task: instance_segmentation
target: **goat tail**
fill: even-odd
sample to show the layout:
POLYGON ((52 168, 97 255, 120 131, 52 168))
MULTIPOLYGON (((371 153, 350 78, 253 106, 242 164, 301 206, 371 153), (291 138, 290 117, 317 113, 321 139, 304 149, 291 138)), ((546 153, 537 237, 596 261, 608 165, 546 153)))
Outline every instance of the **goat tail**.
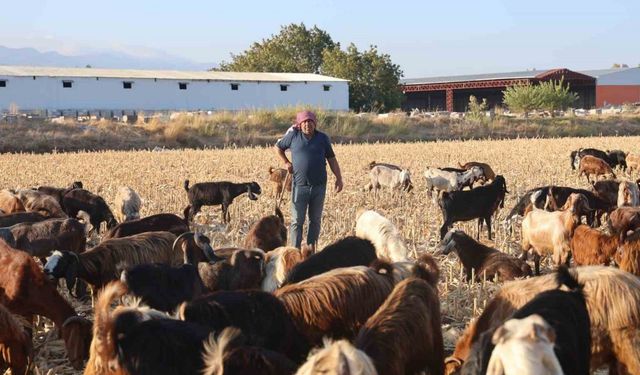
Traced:
POLYGON ((187 226, 189 225, 190 214, 191 206, 192 205, 188 205, 183 209, 184 220, 187 226))
POLYGON ((464 165, 463 165, 458 161, 457 163, 460 169, 465 169, 464 165))
POLYGON ((203 375, 223 375, 224 369, 225 352, 228 350, 228 347, 234 345, 241 336, 241 331, 235 327, 224 328, 216 340, 213 332, 204 344, 204 350, 203 355, 204 369, 202 372, 203 375))
POLYGON ((556 280, 559 286, 563 285, 573 291, 582 291, 583 285, 577 280, 577 276, 572 275, 569 270, 569 268, 565 265, 561 265, 558 269, 556 276, 556 280))
POLYGON ((94 320, 93 345, 100 361, 104 361, 103 365, 110 365, 111 360, 116 358, 117 355, 115 337, 112 335, 115 328, 115 323, 113 317, 110 313, 110 307, 113 301, 127 293, 127 288, 125 284, 119 281, 113 281, 103 288, 97 300, 94 315, 94 320))
POLYGON ((416 264, 413 269, 413 276, 424 280, 433 287, 436 288, 440 275, 440 271, 436 261, 435 261, 433 257, 428 254, 424 254, 417 259, 416 264))
POLYGON ((187 191, 189 191, 189 186, 190 182, 187 178, 184 182, 184 186, 183 184, 185 191, 189 192, 187 191))

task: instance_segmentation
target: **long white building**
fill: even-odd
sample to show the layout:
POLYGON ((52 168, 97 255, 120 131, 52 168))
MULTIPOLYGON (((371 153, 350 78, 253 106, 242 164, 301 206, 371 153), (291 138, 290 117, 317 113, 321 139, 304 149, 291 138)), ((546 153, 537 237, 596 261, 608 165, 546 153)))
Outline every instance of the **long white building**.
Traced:
POLYGON ((77 68, 60 68, 13 66, 0 66, 0 112, 17 107, 21 111, 48 110, 53 111, 76 110, 126 110, 141 111, 270 109, 279 107, 305 105, 333 110, 348 110, 348 81, 323 75, 300 73, 260 73, 238 72, 202 72, 77 68))

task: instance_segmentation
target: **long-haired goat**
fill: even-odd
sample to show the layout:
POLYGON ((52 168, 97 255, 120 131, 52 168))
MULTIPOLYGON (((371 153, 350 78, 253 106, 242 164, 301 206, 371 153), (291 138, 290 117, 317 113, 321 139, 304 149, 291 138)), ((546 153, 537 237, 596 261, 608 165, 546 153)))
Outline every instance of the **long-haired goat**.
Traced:
POLYGON ((0 238, 3 238, 8 244, 17 249, 27 252, 32 256, 44 258, 50 255, 55 250, 64 250, 76 253, 81 253, 85 251, 86 242, 85 231, 85 226, 76 219, 50 219, 45 221, 30 223, 23 223, 17 224, 8 228, 0 228, 0 238))
POLYGON ((356 219, 356 225, 355 230, 356 236, 371 241, 376 249, 376 253, 379 258, 388 259, 394 262, 406 261, 408 256, 408 250, 404 241, 400 233, 393 223, 385 217, 374 211, 370 210, 358 212, 356 219))
POLYGON ((618 264, 619 268, 640 277, 640 231, 636 231, 633 235, 627 237, 618 250, 615 256, 616 263, 618 264))
POLYGON ((618 235, 621 241, 625 239, 629 231, 634 231, 640 228, 640 207, 620 207, 613 211, 609 216, 607 225, 611 232, 612 233, 618 235))
POLYGON ((297 370, 296 375, 315 375, 319 374, 334 375, 341 375, 345 374, 356 375, 379 375, 373 363, 372 359, 364 352, 356 348, 347 340, 342 340, 332 341, 325 338, 323 347, 313 350, 310 354, 306 362, 297 370))
POLYGON ((311 254, 305 246, 302 251, 294 247, 288 247, 284 246, 271 251, 265 255, 264 264, 265 262, 265 275, 263 279, 261 289, 267 292, 273 292, 277 289, 282 286, 291 270, 298 264, 309 257, 311 254))
POLYGON ((0 369, 4 368, 4 364, 8 365, 12 374, 21 375, 27 374, 27 370, 31 361, 32 347, 32 340, 23 323, 0 303, 0 369))
POLYGON ((452 229, 445 236, 436 249, 446 255, 455 250, 464 268, 467 280, 472 280, 472 275, 475 275, 474 281, 481 281, 485 276, 487 280, 493 280, 496 275, 500 281, 512 280, 516 278, 529 276, 533 275, 531 269, 526 262, 482 244, 476 241, 461 230, 452 229))
POLYGON ((83 185, 81 181, 74 181, 69 187, 65 188, 58 188, 51 186, 39 186, 33 189, 45 194, 52 196, 60 205, 62 208, 63 202, 63 198, 65 194, 71 190, 76 189, 82 189, 83 185))
POLYGON ((257 195, 261 194, 261 189, 258 183, 254 182, 240 183, 234 183, 226 181, 197 183, 190 187, 189 180, 184 180, 184 188, 187 193, 187 197, 189 201, 189 205, 185 212, 189 214, 185 217, 190 223, 194 216, 199 212, 202 206, 218 205, 222 205, 222 218, 224 223, 230 222, 229 206, 237 196, 247 193, 250 200, 257 200, 257 195))
MULTIPOLYGON (((611 369, 618 367, 618 374, 640 374, 640 311, 637 307, 640 303, 640 278, 627 272, 610 267, 600 266, 584 266, 571 269, 569 272, 577 277, 578 282, 583 284, 591 326, 591 369, 596 369, 608 363, 611 369)), ((497 327, 509 318, 516 310, 524 305, 539 293, 548 290, 557 288, 557 275, 554 273, 523 280, 507 282, 487 305, 483 312, 475 321, 471 322, 457 343, 453 355, 447 359, 447 374, 453 373, 468 357, 471 346, 480 338, 481 334, 497 327)))
POLYGON ((264 252, 258 249, 239 249, 233 251, 231 257, 217 262, 213 264, 202 262, 197 265, 199 274, 205 286, 209 291, 228 290, 251 289, 259 289, 264 276, 264 252))
POLYGON ((170 232, 177 236, 189 231, 189 227, 185 220, 174 214, 163 213, 145 217, 140 219, 124 222, 117 225, 105 233, 102 238, 103 241, 107 239, 116 238, 120 238, 130 236, 147 232, 162 231, 170 232))
POLYGON ((617 200, 617 207, 628 206, 640 206, 640 190, 638 186, 635 182, 629 181, 622 181, 619 185, 617 200))
POLYGON ((139 196, 134 190, 129 187, 122 187, 118 189, 114 202, 116 208, 115 213, 116 217, 119 222, 125 222, 140 219, 140 211, 142 204, 142 202, 139 196))
POLYGON ((586 225, 578 225, 575 229, 571 238, 570 246, 573 259, 576 265, 609 265, 615 254, 618 248, 619 242, 619 237, 615 235, 608 235, 597 229, 593 229, 586 225))
POLYGON ((216 262, 224 259, 216 255, 210 243, 210 239, 202 233, 186 232, 179 235, 174 242, 173 247, 173 251, 183 253, 183 262, 186 264, 196 265, 201 262, 216 262))
POLYGON ((287 228, 284 223, 284 216, 278 207, 275 207, 275 215, 269 215, 262 218, 251 227, 245 239, 244 244, 244 248, 257 248, 267 252, 279 247, 286 245, 287 239, 287 228))

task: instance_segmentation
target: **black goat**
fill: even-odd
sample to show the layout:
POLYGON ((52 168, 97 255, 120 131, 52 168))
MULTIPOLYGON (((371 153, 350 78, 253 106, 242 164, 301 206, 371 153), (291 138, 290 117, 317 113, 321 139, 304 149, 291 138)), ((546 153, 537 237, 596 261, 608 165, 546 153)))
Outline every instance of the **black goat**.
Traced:
POLYGON ((504 202, 505 194, 508 193, 505 180, 502 175, 498 175, 492 183, 467 191, 442 192, 438 200, 443 216, 444 222, 439 232, 442 240, 453 223, 460 221, 466 221, 474 219, 478 219, 478 229, 477 238, 479 239, 483 221, 487 224, 488 230, 488 238, 492 240, 491 231, 491 218, 495 211, 500 207, 504 207, 504 202))
POLYGON ((233 250, 231 257, 213 264, 202 262, 197 265, 200 276, 205 286, 209 291, 228 290, 251 289, 259 289, 265 274, 264 255, 264 251, 257 249, 252 250, 244 249, 233 250))
POLYGON ((584 155, 590 155, 604 160, 613 170, 616 166, 620 166, 625 171, 627 167, 626 160, 626 154, 620 150, 604 151, 592 148, 581 148, 571 152, 570 156, 571 164, 572 169, 575 170, 579 168, 580 160, 584 155))
POLYGON ((185 232, 177 237, 173 245, 173 250, 182 252, 183 256, 183 260, 185 264, 190 264, 196 266, 201 262, 216 262, 226 259, 217 255, 216 254, 210 244, 210 239, 206 236, 204 234, 191 232, 185 232))
POLYGON ((100 232, 100 226, 102 222, 106 222, 107 229, 110 229, 114 227, 118 224, 110 209, 102 197, 83 189, 72 189, 65 194, 62 201, 62 207, 64 207, 64 211, 71 217, 77 217, 78 211, 84 211, 90 215, 90 222, 93 227, 92 231, 100 232))
POLYGON ((65 188, 58 188, 50 186, 40 186, 33 189, 41 192, 51 196, 56 199, 56 200, 64 210, 63 199, 66 194, 70 191, 74 189, 83 189, 83 185, 81 181, 74 181, 69 187, 65 188))
POLYGON ((188 211, 185 207, 185 214, 188 221, 191 222, 195 214, 199 212, 202 206, 213 205, 222 205, 222 210, 223 222, 226 223, 230 222, 230 215, 228 210, 230 205, 236 197, 244 193, 248 193, 249 200, 257 200, 256 194, 261 194, 261 188, 256 182, 240 183, 234 183, 226 181, 218 182, 207 182, 195 184, 189 188, 189 180, 185 180, 184 185, 189 202, 188 211))
POLYGON ((50 218, 37 212, 18 212, 9 214, 0 215, 0 228, 9 227, 21 223, 28 223, 41 222, 50 218))
POLYGON ((250 291, 219 291, 183 304, 178 311, 179 319, 205 326, 218 333, 224 328, 233 326, 239 328, 247 340, 246 345, 257 346, 272 350, 283 354, 299 363, 303 361, 309 350, 309 345, 295 327, 282 302, 270 293, 256 290, 250 291))
POLYGON ((206 290, 199 275, 197 268, 189 264, 185 264, 178 267, 173 267, 169 265, 160 263, 153 263, 151 264, 143 264, 132 267, 122 272, 120 280, 126 285, 130 294, 141 299, 142 302, 154 309, 166 312, 172 312, 183 302, 190 301, 199 296, 206 290))
POLYGON ((102 240, 113 238, 119 238, 126 237, 146 232, 161 231, 170 232, 177 236, 189 231, 189 227, 185 220, 174 214, 163 213, 121 223, 112 228, 104 234, 102 240))
POLYGON ((314 254, 294 267, 287 276, 283 284, 286 285, 296 283, 337 268, 356 266, 362 265, 367 266, 377 259, 376 252, 374 245, 368 240, 353 236, 348 236, 333 243, 327 246, 321 251, 314 254))

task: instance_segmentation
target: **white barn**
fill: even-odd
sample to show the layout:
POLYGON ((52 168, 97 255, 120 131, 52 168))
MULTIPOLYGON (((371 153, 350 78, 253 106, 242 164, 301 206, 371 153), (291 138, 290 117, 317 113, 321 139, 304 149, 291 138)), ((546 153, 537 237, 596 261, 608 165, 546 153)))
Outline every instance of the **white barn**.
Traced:
POLYGON ((211 71, 194 72, 178 71, 35 67, 15 66, 0 66, 0 112, 16 106, 21 111, 47 110, 52 111, 77 110, 85 111, 106 110, 160 111, 177 110, 223 110, 270 109, 279 107, 305 105, 332 110, 348 110, 348 81, 318 74, 290 73, 215 72, 211 71))

